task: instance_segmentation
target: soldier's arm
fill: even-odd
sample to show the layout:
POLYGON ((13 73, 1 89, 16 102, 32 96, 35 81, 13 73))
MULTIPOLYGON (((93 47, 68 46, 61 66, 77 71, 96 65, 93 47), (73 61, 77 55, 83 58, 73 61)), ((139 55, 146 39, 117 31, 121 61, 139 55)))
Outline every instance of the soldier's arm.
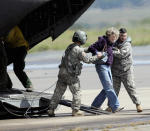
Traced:
POLYGON ((124 58, 129 55, 130 55, 131 51, 131 45, 129 42, 127 45, 122 47, 121 49, 115 48, 115 50, 113 50, 113 55, 118 58, 124 58))
POLYGON ((83 51, 80 57, 81 61, 83 61, 85 63, 92 63, 99 59, 97 55, 93 56, 89 56, 84 52, 83 51))
POLYGON ((85 49, 84 47, 84 52, 87 53, 89 53, 88 48, 87 46, 85 49))
POLYGON ((75 52, 76 52, 79 59, 85 63, 92 63, 99 59, 99 57, 97 55, 93 56, 88 56, 84 51, 84 49, 79 47, 80 48, 76 47, 78 48, 75 48, 75 52))

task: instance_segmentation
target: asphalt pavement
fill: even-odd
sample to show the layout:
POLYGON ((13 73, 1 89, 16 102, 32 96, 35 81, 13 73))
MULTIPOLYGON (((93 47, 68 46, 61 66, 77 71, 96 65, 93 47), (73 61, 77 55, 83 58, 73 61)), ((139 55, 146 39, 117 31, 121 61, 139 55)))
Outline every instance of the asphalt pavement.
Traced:
MULTIPOLYGON (((142 108, 143 108, 143 113, 137 113, 135 106, 132 102, 129 96, 123 86, 122 87, 119 95, 119 99, 121 106, 126 108, 118 113, 107 115, 96 115, 85 113, 85 116, 77 117, 71 117, 71 109, 67 107, 61 106, 60 105, 56 112, 56 117, 50 118, 47 116, 29 118, 17 119, 10 119, 0 120, 0 131, 127 131, 146 131, 150 130, 150 103, 149 105, 150 97, 150 66, 147 62, 147 64, 139 64, 134 66, 135 81, 138 95, 140 99, 142 108)), ((81 99, 83 104, 90 105, 97 94, 101 91, 102 87, 98 77, 95 70, 94 66, 83 67, 82 73, 80 77, 81 81, 82 96, 81 99)), ((53 93, 55 86, 49 88, 57 81, 58 67, 53 68, 41 68, 31 69, 33 68, 26 69, 27 74, 31 79, 33 83, 34 87, 36 91, 41 91, 46 90, 49 94, 49 92, 53 93)), ((48 51, 44 53, 44 52, 39 53, 29 54, 27 58, 27 65, 32 65, 36 63, 37 65, 46 64, 55 64, 59 62, 64 51, 48 51)), ((134 47, 133 51, 134 61, 150 61, 150 46, 145 46, 143 47, 134 47)), ((12 80, 14 88, 24 89, 20 82, 16 77, 10 68, 9 73, 12 80)), ((72 96, 68 88, 64 95, 66 99, 72 100, 72 96)), ((102 108, 105 109, 107 106, 107 99, 102 108)))

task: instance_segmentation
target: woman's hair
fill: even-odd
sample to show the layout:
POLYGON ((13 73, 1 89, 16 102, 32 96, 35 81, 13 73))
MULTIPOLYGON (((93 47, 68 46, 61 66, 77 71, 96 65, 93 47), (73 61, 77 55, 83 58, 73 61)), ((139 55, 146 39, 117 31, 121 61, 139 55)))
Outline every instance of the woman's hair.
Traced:
POLYGON ((113 27, 109 28, 106 30, 106 36, 109 37, 111 35, 115 34, 117 38, 119 37, 119 33, 118 29, 117 29, 113 27))

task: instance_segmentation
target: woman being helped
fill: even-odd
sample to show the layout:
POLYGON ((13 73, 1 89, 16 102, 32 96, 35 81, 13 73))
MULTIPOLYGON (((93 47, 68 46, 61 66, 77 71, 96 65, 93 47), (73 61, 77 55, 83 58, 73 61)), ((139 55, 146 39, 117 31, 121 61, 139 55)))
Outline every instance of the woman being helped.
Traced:
POLYGON ((96 42, 89 47, 88 50, 90 52, 94 55, 100 55, 104 48, 106 48, 107 55, 108 57, 106 62, 104 63, 102 63, 96 62, 95 67, 103 87, 103 89, 102 90, 94 100, 91 106, 93 107, 91 108, 100 108, 107 96, 109 103, 109 105, 114 113, 119 111, 123 108, 119 108, 119 102, 116 94, 113 88, 112 79, 111 69, 111 65, 113 61, 112 47, 114 43, 115 43, 119 36, 119 32, 116 28, 112 27, 106 30, 106 35, 104 36, 99 37, 97 42, 96 42))

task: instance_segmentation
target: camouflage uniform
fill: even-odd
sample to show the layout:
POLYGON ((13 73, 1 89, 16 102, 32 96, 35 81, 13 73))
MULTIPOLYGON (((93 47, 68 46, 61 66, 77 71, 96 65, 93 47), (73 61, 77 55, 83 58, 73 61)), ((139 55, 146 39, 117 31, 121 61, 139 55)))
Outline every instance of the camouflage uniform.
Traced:
POLYGON ((122 82, 128 93, 134 104, 138 104, 139 106, 140 102, 139 99, 138 99, 135 86, 133 77, 133 73, 132 50, 131 44, 129 38, 127 38, 127 40, 122 43, 117 42, 114 46, 114 48, 113 52, 114 58, 111 70, 112 70, 113 84, 114 89, 117 95, 118 95, 121 87, 121 82, 122 82))
POLYGON ((81 102, 80 97, 80 81, 78 77, 81 73, 82 65, 82 63, 79 63, 82 61, 86 63, 91 63, 98 59, 97 56, 90 57, 86 56, 86 53, 84 53, 84 49, 80 47, 80 46, 75 43, 74 43, 70 45, 69 45, 65 52, 65 54, 62 58, 61 63, 59 67, 60 68, 58 76, 58 79, 54 93, 49 107, 54 110, 55 109, 56 109, 58 105, 60 100, 61 100, 62 96, 66 90, 67 86, 69 86, 69 88, 73 96, 72 109, 79 110, 81 102))

